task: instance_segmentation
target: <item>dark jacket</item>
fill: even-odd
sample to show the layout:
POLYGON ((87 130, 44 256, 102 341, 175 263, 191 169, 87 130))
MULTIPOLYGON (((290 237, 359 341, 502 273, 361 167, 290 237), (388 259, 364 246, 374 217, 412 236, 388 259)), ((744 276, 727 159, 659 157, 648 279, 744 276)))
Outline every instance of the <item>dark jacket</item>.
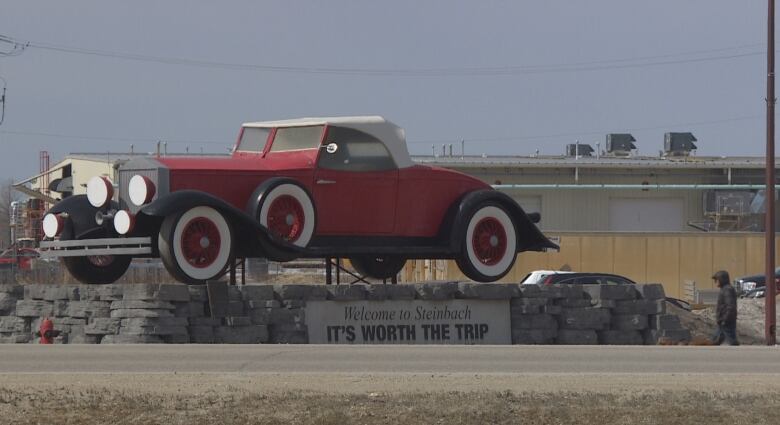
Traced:
POLYGON ((737 320, 737 297, 736 292, 733 286, 729 284, 726 284, 721 286, 717 302, 717 320, 718 324, 735 324, 737 320))

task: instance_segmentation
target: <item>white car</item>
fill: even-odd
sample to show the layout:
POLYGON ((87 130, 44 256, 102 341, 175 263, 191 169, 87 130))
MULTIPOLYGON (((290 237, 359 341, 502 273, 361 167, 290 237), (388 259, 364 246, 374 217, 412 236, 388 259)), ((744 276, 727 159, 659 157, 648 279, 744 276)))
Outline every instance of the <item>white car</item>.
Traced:
POLYGON ((541 284, 547 277, 551 275, 562 274, 570 274, 575 272, 569 271, 540 270, 538 270, 530 273, 522 280, 521 284, 541 284))

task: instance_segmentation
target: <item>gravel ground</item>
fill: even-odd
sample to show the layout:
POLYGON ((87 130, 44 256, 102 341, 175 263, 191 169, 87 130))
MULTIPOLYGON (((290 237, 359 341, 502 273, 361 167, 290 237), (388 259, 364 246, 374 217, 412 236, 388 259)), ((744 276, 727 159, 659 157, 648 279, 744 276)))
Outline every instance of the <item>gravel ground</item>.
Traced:
MULTIPOLYGON (((738 315, 737 332, 740 343, 744 345, 764 345, 765 298, 758 299, 738 299, 738 315)), ((714 333, 716 327, 715 308, 711 307, 701 310, 687 311, 667 303, 667 311, 678 316, 683 326, 691 331, 694 339, 702 340, 709 339, 714 333)), ((778 302, 778 322, 780 322, 780 302, 778 302)))
POLYGON ((84 424, 103 423, 126 424, 164 423, 169 424, 277 424, 288 423, 311 424, 426 424, 430 423, 475 424, 681 424, 698 423, 740 425, 778 424, 776 401, 780 393, 778 380, 756 375, 730 376, 728 389, 723 384, 723 376, 666 374, 605 376, 599 375, 405 375, 399 376, 327 374, 259 374, 88 374, 76 375, 14 374, 1 376, 0 385, 0 422, 20 424, 84 424))

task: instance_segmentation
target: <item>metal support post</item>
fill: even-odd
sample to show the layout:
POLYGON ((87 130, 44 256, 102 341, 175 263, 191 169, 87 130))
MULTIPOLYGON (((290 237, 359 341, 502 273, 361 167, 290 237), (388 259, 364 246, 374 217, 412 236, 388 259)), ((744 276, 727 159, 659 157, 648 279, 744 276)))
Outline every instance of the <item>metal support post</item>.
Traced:
POLYGON ((774 54, 775 50, 775 0, 768 0, 767 63, 766 128, 766 222, 766 261, 765 328, 765 335, 766 345, 776 346, 776 291, 775 268, 775 142, 775 66, 774 54))
POLYGON ((339 285, 340 285, 340 281, 341 273, 340 273, 342 268, 340 258, 337 257, 335 261, 336 261, 336 284, 339 285))

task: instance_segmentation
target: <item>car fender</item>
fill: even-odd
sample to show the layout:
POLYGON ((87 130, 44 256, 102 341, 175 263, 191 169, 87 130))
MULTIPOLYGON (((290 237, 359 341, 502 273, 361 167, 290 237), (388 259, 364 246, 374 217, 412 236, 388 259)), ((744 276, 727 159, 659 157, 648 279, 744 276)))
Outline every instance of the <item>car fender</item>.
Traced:
MULTIPOLYGON (((117 236, 112 226, 98 225, 95 220, 95 215, 101 209, 91 205, 88 200, 86 195, 75 195, 66 198, 52 206, 52 208, 46 213, 59 214, 66 214, 63 231, 60 236, 61 240, 80 239, 87 239, 99 237, 112 237, 117 236)), ((115 210, 119 208, 119 204, 112 200, 107 208, 115 210)))
POLYGON ((491 189, 469 192, 453 205, 445 219, 450 235, 450 247, 453 252, 460 252, 462 247, 463 239, 471 212, 480 205, 487 202, 494 202, 505 208, 515 224, 517 235, 517 252, 532 251, 540 251, 546 248, 558 249, 557 245, 544 236, 534 223, 538 218, 537 214, 528 215, 516 201, 504 193, 491 189))
POLYGON ((194 190, 180 190, 161 197, 141 209, 140 214, 153 217, 163 217, 198 206, 206 206, 214 208, 226 214, 238 236, 245 236, 258 232, 279 248, 296 253, 301 253, 304 249, 289 243, 274 235, 251 216, 219 198, 206 192, 194 190))
POLYGON ((317 209, 316 205, 313 201, 314 198, 307 188, 296 179, 285 177, 274 177, 264 181, 255 189, 246 204, 246 211, 249 216, 258 219, 259 215, 259 206, 264 197, 274 188, 282 184, 293 184, 299 186, 307 195, 312 201, 315 217, 317 214, 317 209))

